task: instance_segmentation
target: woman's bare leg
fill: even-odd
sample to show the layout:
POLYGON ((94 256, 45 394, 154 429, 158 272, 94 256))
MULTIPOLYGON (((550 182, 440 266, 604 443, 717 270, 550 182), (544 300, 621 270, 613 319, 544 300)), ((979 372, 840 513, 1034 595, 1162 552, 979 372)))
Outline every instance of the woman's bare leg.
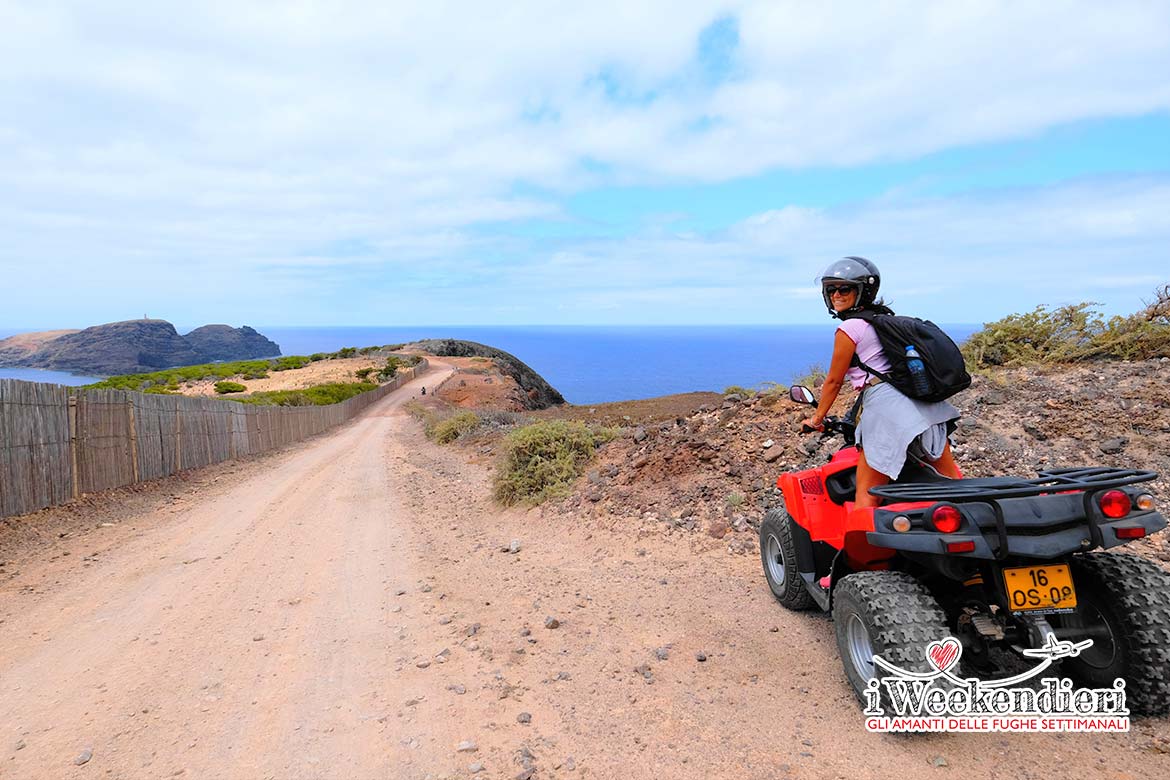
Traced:
POLYGON ((949 441, 945 445, 942 455, 936 461, 930 461, 931 465, 940 473, 951 478, 956 479, 961 478, 961 473, 953 457, 949 441))
POLYGON ((877 507, 882 499, 871 495, 867 492, 872 488, 887 484, 891 481, 888 476, 871 468, 866 460, 863 450, 859 450, 859 459, 857 468, 856 487, 855 508, 877 507))

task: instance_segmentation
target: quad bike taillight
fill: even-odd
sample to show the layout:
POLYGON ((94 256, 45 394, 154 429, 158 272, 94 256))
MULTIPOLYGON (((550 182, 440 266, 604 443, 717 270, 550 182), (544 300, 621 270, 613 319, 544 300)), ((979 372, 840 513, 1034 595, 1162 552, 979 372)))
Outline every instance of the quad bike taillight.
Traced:
POLYGON ((943 504, 934 508, 930 516, 931 523, 935 530, 941 533, 947 534, 954 533, 958 530, 961 524, 962 516, 959 510, 954 506, 943 504))
POLYGON ((1154 498, 1152 494, 1146 493, 1142 493, 1137 496, 1134 503, 1137 508, 1142 511, 1150 511, 1154 509, 1154 498))
POLYGON ((1102 512, 1106 517, 1113 519, 1118 519, 1127 515, 1131 510, 1133 505, 1130 496, 1121 490, 1114 489, 1107 491, 1100 496, 1099 501, 1099 505, 1102 512))

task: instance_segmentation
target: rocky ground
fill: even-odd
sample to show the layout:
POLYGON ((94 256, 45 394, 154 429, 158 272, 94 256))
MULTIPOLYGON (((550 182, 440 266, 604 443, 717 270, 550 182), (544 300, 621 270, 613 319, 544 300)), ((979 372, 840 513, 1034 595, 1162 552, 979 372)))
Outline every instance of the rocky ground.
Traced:
MULTIPOLYGON (((618 404, 554 408, 540 414, 622 426, 622 437, 602 447, 596 462, 563 505, 566 510, 582 510, 616 525, 637 518, 658 523, 664 528, 696 532, 736 553, 755 553, 757 526, 767 508, 783 505, 775 480, 782 472, 819 465, 840 445, 840 439, 799 434, 799 423, 809 411, 782 395, 746 397, 694 394, 618 404)), ((1170 359, 1157 361, 1000 370, 976 377, 971 388, 951 399, 964 415, 954 436, 956 458, 968 476, 1033 475, 1039 469, 1063 466, 1100 465, 1148 469, 1163 475, 1152 485, 1155 495, 1170 500, 1170 359)), ((1163 533, 1129 547, 1170 563, 1170 534, 1163 533)), ((467 445, 490 457, 494 442, 480 438, 467 445)), ((835 411, 843 414, 855 397, 846 390, 835 411)))

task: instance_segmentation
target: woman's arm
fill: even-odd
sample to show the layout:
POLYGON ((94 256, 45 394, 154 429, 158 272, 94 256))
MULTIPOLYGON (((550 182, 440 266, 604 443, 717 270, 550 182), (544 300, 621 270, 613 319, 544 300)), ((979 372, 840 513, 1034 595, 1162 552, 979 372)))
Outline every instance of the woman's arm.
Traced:
POLYGON ((815 414, 803 422, 804 425, 819 429, 837 398, 844 383, 845 374, 849 367, 855 352, 856 346, 851 338, 840 329, 835 334, 834 349, 830 367, 822 388, 822 393, 815 414))

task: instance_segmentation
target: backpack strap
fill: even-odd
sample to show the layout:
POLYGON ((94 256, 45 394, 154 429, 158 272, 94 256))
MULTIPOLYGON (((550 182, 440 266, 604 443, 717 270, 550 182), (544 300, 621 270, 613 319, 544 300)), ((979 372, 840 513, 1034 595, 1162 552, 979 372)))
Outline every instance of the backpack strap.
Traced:
MULTIPOLYGON (((851 366, 860 368, 867 373, 877 377, 888 383, 892 383, 891 377, 887 374, 876 370, 861 361, 855 349, 851 362, 851 366)), ((856 318, 861 319, 871 324, 874 318, 879 315, 875 312, 864 309, 860 309, 847 315, 845 319, 851 319, 856 318)))
POLYGON ((850 365, 860 368, 869 374, 877 377, 888 383, 893 383, 892 378, 887 374, 872 368, 860 360, 855 352, 850 365))

